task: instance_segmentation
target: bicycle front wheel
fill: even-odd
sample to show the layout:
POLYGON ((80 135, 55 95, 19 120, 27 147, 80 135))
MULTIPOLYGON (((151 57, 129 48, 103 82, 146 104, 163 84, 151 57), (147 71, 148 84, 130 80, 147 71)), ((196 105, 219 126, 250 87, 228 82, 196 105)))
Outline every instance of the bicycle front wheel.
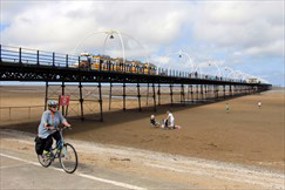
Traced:
POLYGON ((78 163, 78 157, 75 149, 71 144, 67 143, 65 143, 62 148, 60 152, 59 159, 61 165, 64 171, 71 174, 72 173, 77 169, 78 163))

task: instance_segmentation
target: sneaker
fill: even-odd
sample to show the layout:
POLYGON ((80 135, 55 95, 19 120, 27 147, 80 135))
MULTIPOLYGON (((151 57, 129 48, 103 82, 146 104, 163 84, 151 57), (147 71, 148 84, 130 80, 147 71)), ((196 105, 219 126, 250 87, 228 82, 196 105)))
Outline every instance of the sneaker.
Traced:
POLYGON ((44 150, 42 155, 45 157, 50 158, 51 158, 51 152, 49 151, 44 150))

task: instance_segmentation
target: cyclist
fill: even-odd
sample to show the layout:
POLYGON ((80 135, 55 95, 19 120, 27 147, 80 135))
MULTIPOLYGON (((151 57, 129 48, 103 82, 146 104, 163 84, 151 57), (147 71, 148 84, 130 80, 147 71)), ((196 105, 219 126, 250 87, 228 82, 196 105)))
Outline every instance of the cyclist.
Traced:
POLYGON ((61 142, 61 137, 59 132, 55 129, 58 128, 60 124, 62 124, 66 127, 70 127, 71 126, 67 121, 62 115, 60 111, 57 110, 58 104, 58 102, 54 100, 48 100, 47 104, 48 106, 48 110, 44 111, 41 118, 41 122, 38 128, 38 135, 42 140, 43 145, 44 143, 43 150, 43 154, 47 156, 49 156, 50 150, 53 143, 53 137, 56 141, 56 146, 57 150, 60 150, 61 142))

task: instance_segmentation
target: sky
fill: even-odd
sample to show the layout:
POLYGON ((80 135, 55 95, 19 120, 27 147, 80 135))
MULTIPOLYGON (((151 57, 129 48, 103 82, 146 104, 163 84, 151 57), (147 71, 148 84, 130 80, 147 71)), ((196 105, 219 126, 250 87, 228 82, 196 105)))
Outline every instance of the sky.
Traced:
POLYGON ((73 54, 79 54, 83 52, 89 52, 93 54, 107 54, 113 57, 122 56, 129 60, 137 59, 146 62, 151 62, 160 67, 185 71, 198 71, 204 74, 222 75, 229 77, 257 77, 276 86, 284 86, 285 77, 284 46, 285 41, 284 36, 284 20, 285 4, 284 0, 267 0, 259 1, 233 0, 225 1, 221 0, 187 1, 133 1, 129 0, 119 1, 58 1, 52 0, 48 1, 18 0, 0 0, 0 43, 4 45, 73 54), (107 37, 111 32, 115 35, 113 41, 107 37))

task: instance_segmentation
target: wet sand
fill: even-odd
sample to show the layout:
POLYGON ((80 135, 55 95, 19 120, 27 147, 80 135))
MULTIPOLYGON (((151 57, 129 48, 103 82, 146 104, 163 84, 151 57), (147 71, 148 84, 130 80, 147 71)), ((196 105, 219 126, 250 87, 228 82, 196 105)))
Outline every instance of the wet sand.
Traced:
MULTIPOLYGON (((121 110, 108 112, 104 113, 104 122, 100 122, 88 119, 83 122, 78 120, 70 119, 74 129, 65 133, 68 137, 73 139, 108 144, 112 144, 138 148, 180 155, 251 165, 284 171, 284 164, 285 160, 284 149, 284 123, 284 89, 280 90, 273 90, 262 94, 240 97, 225 101, 204 105, 191 105, 183 106, 179 105, 158 107, 156 114, 152 109, 144 109, 139 113, 137 109, 124 111, 121 110), (159 121, 164 118, 167 109, 171 109, 178 125, 183 127, 179 130, 166 130, 150 127, 149 122, 149 116, 154 113, 159 121), (225 107, 227 101, 230 106, 230 112, 226 114, 225 107), (258 109, 257 104, 258 100, 262 102, 262 108, 258 109)), ((36 93, 28 98, 24 96, 14 95, 13 102, 10 96, 1 94, 0 108, 3 104, 12 106, 14 101, 27 102, 33 100, 40 95, 36 93)), ((27 123, 7 125, 2 125, 3 128, 11 128, 35 133, 37 129, 38 121, 27 123)))

